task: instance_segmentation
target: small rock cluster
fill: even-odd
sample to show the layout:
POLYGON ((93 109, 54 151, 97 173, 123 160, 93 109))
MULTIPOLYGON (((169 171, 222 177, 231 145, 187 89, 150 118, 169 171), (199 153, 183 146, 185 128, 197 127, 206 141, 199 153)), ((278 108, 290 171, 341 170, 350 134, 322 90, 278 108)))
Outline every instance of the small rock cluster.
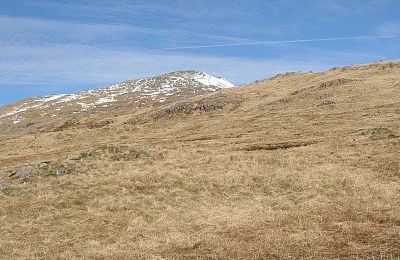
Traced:
POLYGON ((387 139, 398 138, 399 136, 395 134, 396 133, 392 130, 387 128, 379 127, 381 128, 370 128, 360 129, 356 132, 361 135, 366 136, 371 139, 375 140, 382 139, 387 139))
POLYGON ((62 131, 78 126, 80 123, 78 119, 77 118, 73 118, 64 122, 60 125, 57 126, 53 131, 57 132, 62 131))
POLYGON ((100 159, 114 161, 132 161, 149 156, 149 153, 145 150, 141 148, 128 146, 124 145, 102 145, 98 147, 87 151, 82 152, 71 160, 80 161, 86 159, 100 159))
POLYGON ((174 114, 178 113, 189 114, 193 113, 194 111, 198 111, 209 112, 214 111, 218 109, 223 109, 225 105, 226 101, 226 97, 224 96, 213 96, 213 97, 200 100, 196 102, 180 102, 175 104, 170 107, 169 107, 164 111, 168 114, 174 114))
POLYGON ((325 88, 329 88, 346 84, 354 81, 353 79, 339 78, 337 79, 329 80, 324 82, 319 85, 319 88, 323 89, 325 88))
POLYGON ((39 163, 31 164, 20 167, 10 173, 9 177, 17 179, 25 179, 29 177, 36 176, 59 176, 73 173, 76 169, 72 164, 64 163, 66 164, 61 163, 51 162, 41 162, 39 163))
POLYGON ((102 121, 92 121, 87 124, 87 126, 89 129, 102 128, 111 124, 112 122, 112 120, 104 120, 102 121))
POLYGON ((335 107, 333 106, 337 103, 336 102, 329 100, 325 100, 321 101, 318 105, 319 106, 324 106, 335 107))

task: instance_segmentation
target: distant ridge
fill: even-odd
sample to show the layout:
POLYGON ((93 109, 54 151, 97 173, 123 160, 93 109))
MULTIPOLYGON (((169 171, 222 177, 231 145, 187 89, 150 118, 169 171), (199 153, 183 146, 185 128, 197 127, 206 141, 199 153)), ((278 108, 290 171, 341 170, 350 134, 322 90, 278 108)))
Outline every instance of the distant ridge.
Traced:
POLYGON ((216 91, 220 89, 235 87, 232 83, 224 79, 211 76, 206 73, 197 71, 177 71, 157 76, 134 80, 130 80, 100 88, 88 90, 73 94, 60 94, 26 99, 0 108, 0 124, 11 126, 17 125, 18 126, 30 125, 53 118, 56 119, 63 117, 77 114, 88 111, 93 112, 116 108, 122 106, 132 109, 137 109, 155 106, 198 95, 216 91))

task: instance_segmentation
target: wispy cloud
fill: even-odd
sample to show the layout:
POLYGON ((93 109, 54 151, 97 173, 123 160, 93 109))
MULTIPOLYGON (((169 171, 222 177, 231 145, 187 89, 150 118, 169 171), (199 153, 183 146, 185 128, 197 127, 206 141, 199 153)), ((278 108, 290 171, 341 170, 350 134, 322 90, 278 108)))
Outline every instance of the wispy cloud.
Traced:
POLYGON ((0 15, 0 24, 1 30, 0 41, 3 42, 7 41, 20 42, 64 42, 68 41, 72 42, 87 42, 97 40, 101 40, 108 37, 114 37, 118 35, 140 31, 126 26, 105 24, 98 24, 82 23, 71 21, 59 21, 35 18, 17 17, 0 15))
MULTIPOLYGON (((333 66, 349 63, 360 57, 360 53, 338 52, 329 53, 321 52, 308 53, 309 58, 284 56, 279 58, 261 59, 255 59, 231 57, 219 57, 208 55, 180 54, 176 53, 151 52, 138 49, 126 50, 115 50, 82 45, 71 45, 21 46, 3 46, 0 50, 0 57, 13 57, 13 59, 0 59, 0 86, 24 84, 37 85, 85 85, 89 84, 93 87, 119 81, 164 73, 170 71, 191 69, 204 71, 217 76, 221 76, 230 80, 237 84, 241 84, 265 78, 279 72, 303 70, 305 67, 309 70, 323 70, 333 66)), ((369 61, 375 57, 367 56, 360 60, 369 61)))
MULTIPOLYGON (((79 45, 54 45, 45 47, 13 46, 4 46, 0 50, 0 56, 6 55, 16 57, 12 60, 0 60, 1 85, 14 84, 18 82, 25 84, 48 84, 56 82, 67 82, 71 84, 88 83, 99 84, 158 74, 169 71, 187 69, 201 70, 225 77, 237 83, 242 83, 250 81, 255 78, 262 78, 269 74, 284 70, 300 69, 300 64, 295 62, 288 63, 283 60, 261 60, 257 61, 249 59, 222 57, 170 54, 165 54, 153 52, 146 52, 139 50, 129 50, 121 51, 97 48, 79 45)), ((314 64, 314 68, 321 68, 319 64, 314 64)))
POLYGON ((72 4, 69 2, 59 2, 48 0, 36 1, 20 0, 21 3, 28 6, 34 6, 43 8, 81 11, 86 12, 89 18, 93 15, 100 15, 105 17, 115 17, 119 16, 119 20, 123 20, 124 16, 122 15, 140 15, 154 13, 161 13, 169 16, 171 20, 175 20, 177 15, 181 18, 187 17, 191 19, 200 18, 198 19, 206 20, 242 14, 240 10, 232 8, 226 8, 226 3, 222 2, 215 2, 212 4, 224 7, 225 12, 221 13, 219 8, 210 8, 210 1, 165 1, 161 0, 149 1, 139 1, 121 0, 117 1, 97 0, 95 5, 92 1, 82 0, 72 4))
MULTIPOLYGON (((227 46, 237 46, 303 42, 320 41, 334 41, 354 39, 361 40, 369 39, 376 36, 314 39, 304 39, 288 41, 255 41, 243 38, 238 38, 221 35, 207 34, 177 29, 154 30, 150 28, 117 24, 86 23, 74 21, 58 21, 43 19, 4 16, 0 17, 0 26, 4 29, 0 39, 2 46, 0 50, 0 86, 24 84, 24 85, 93 84, 93 87, 103 84, 175 70, 190 69, 201 70, 224 77, 238 84, 250 82, 256 79, 263 78, 278 72, 306 69, 320 70, 343 63, 354 57, 360 57, 360 53, 354 52, 348 52, 340 53, 331 51, 315 53, 307 50, 307 58, 300 57, 289 52, 272 58, 261 57, 255 58, 236 57, 232 55, 192 54, 161 51, 159 47, 152 51, 141 46, 135 46, 135 38, 154 35, 158 37, 163 37, 162 45, 175 45, 180 41, 176 39, 182 36, 182 42, 189 44, 200 41, 211 44, 173 48, 168 49, 172 50, 227 46), (101 43, 111 40, 116 41, 126 36, 122 45, 115 44, 109 45, 101 43), (57 35, 61 30, 63 39, 51 38, 53 34, 57 35), (233 44, 212 44, 224 41, 237 42, 233 44)), ((373 56, 363 55, 365 60, 373 59, 373 56)))
POLYGON ((240 46, 262 45, 275 44, 298 43, 310 42, 331 41, 335 41, 358 40, 367 40, 376 39, 395 38, 400 37, 400 35, 376 35, 374 36, 364 36, 342 37, 325 38, 307 39, 290 40, 274 41, 257 41, 245 43, 229 43, 223 44, 203 45, 187 46, 177 47, 165 48, 162 50, 177 50, 190 49, 213 48, 219 47, 240 46))
POLYGON ((167 45, 182 43, 190 44, 200 41, 210 43, 225 41, 251 42, 252 40, 240 37, 234 37, 210 33, 204 33, 176 28, 156 28, 124 24, 93 23, 74 21, 60 21, 54 20, 0 15, 0 27, 2 31, 0 35, 0 43, 11 42, 16 44, 21 43, 34 43, 38 44, 49 43, 61 43, 65 44, 72 43, 88 44, 93 43, 99 45, 112 43, 115 48, 122 45, 131 47, 134 46, 138 47, 142 46, 147 48, 156 47, 160 44, 167 45), (162 43, 158 42, 160 38, 163 39, 162 43))

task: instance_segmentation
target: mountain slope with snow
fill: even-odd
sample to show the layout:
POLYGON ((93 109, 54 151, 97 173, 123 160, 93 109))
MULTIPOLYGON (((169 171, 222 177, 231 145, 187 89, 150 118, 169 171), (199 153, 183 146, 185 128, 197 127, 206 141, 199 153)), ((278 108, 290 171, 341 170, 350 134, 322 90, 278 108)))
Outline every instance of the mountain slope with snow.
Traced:
POLYGON ((143 108, 151 107, 184 99, 203 94, 216 91, 220 89, 234 87, 234 85, 228 81, 221 78, 214 77, 202 72, 194 71, 177 71, 158 76, 141 79, 127 81, 96 89, 84 91, 74 94, 61 94, 27 99, 4 107, 0 107, 0 127, 9 127, 26 128, 53 118, 58 119, 82 113, 93 113, 110 110, 121 109, 128 109, 132 111, 143 108))

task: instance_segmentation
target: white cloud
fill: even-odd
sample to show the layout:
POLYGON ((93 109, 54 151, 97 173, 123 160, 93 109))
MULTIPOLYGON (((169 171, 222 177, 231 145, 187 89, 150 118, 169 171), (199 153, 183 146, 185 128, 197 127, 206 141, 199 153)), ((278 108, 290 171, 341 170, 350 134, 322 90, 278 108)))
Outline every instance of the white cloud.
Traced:
POLYGON ((204 71, 218 76, 222 76, 236 83, 249 82, 259 78, 264 78, 275 73, 284 71, 299 70, 305 67, 316 70, 326 68, 321 64, 309 61, 269 60, 257 60, 229 57, 217 57, 170 53, 148 52, 141 50, 112 50, 80 45, 49 45, 40 47, 24 46, 3 46, 0 50, 0 57, 14 57, 9 59, 0 59, 0 69, 1 85, 12 84, 19 82, 36 84, 66 83, 75 84, 92 82, 96 84, 112 82, 163 73, 168 71, 194 69, 204 71))
MULTIPOLYGON (((232 42, 254 42, 247 39, 175 29, 158 29, 124 25, 120 24, 93 24, 70 21, 58 21, 42 19, 6 16, 0 14, 0 26, 2 33, 0 37, 0 86, 21 84, 38 85, 79 84, 86 83, 101 84, 162 73, 167 71, 193 69, 200 70, 216 75, 222 76, 236 83, 249 82, 281 71, 301 69, 306 63, 297 61, 289 62, 282 60, 260 60, 232 57, 218 57, 205 55, 179 54, 171 52, 153 52, 132 46, 114 44, 110 45, 100 43, 104 41, 122 39, 134 42, 136 36, 151 35, 162 38, 165 45, 176 46, 176 42, 192 44, 190 43, 199 41, 207 43, 232 42)), ((319 69, 321 65, 307 62, 311 69, 319 69)))
POLYGON ((233 42, 249 43, 254 41, 249 39, 216 34, 207 32, 205 33, 176 28, 155 28, 124 24, 85 23, 76 21, 61 21, 33 18, 0 15, 0 27, 1 31, 0 38, 0 43, 11 43, 15 44, 22 43, 36 44, 51 43, 66 43, 83 44, 106 45, 111 43, 115 46, 134 45, 146 44, 151 46, 164 47, 175 46, 182 43, 189 44, 200 42, 208 43, 233 42))
POLYGON ((150 51, 136 46, 136 40, 142 37, 148 39, 162 39, 163 47, 177 46, 201 42, 207 44, 230 42, 253 42, 247 39, 204 33, 173 28, 169 29, 150 28, 120 24, 107 24, 61 21, 5 16, 0 16, 0 83, 0 87, 22 84, 34 86, 47 85, 68 85, 93 84, 94 87, 113 82, 157 74, 170 71, 192 69, 204 71, 210 74, 226 78, 237 84, 245 83, 264 78, 279 72, 302 70, 322 70, 330 67, 349 63, 373 60, 372 56, 351 51, 343 52, 308 50, 295 57, 292 46, 283 46, 273 59, 228 57, 157 51, 150 51), (111 40, 116 41, 123 40, 123 43, 103 44, 111 40))

